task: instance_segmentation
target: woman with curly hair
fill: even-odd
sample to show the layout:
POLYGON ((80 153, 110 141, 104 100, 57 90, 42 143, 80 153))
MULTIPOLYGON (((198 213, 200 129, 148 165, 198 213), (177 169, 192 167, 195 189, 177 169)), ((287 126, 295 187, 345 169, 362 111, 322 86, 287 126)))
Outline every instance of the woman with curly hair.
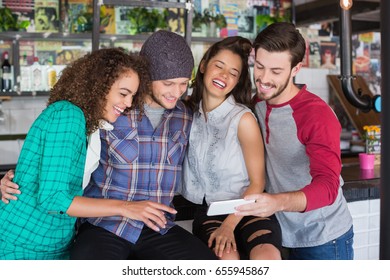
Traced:
POLYGON ((74 236, 74 226, 76 217, 129 216, 129 211, 123 201, 82 197, 82 185, 84 170, 92 162, 85 164, 92 138, 87 146, 88 136, 98 133, 100 128, 110 129, 111 123, 133 106, 143 108, 144 95, 149 88, 148 66, 139 56, 131 56, 122 49, 113 48, 97 50, 75 61, 64 70, 59 80, 52 90, 48 102, 48 106, 40 115, 33 124, 27 135, 16 167, 14 181, 19 187, 17 200, 4 201, 0 206, 0 259, 61 259, 68 258, 68 252, 74 236))

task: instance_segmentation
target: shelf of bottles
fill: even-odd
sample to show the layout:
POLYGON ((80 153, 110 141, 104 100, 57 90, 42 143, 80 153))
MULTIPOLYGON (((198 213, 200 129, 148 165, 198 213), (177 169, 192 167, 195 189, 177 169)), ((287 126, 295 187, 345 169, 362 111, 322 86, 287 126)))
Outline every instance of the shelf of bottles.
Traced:
MULTIPOLYGON (((52 73, 56 73, 55 79, 57 79, 63 68, 79 56, 81 56, 91 50, 91 34, 86 33, 78 34, 72 34, 53 32, 40 33, 36 32, 32 33, 26 32, 2 32, 0 35, 0 45, 2 46, 0 53, 9 53, 10 72, 5 74, 9 82, 6 87, 1 85, 0 92, 0 96, 33 96, 48 95, 52 86, 53 77, 52 73)), ((4 71, 0 73, 3 82, 4 71)))
MULTIPOLYGON (((11 90, 1 88, 0 95, 15 96, 25 96, 46 95, 50 94, 48 90, 31 90, 30 86, 25 86, 26 79, 32 75, 27 74, 33 63, 34 56, 38 56, 40 64, 47 69, 50 59, 50 51, 42 52, 30 51, 31 45, 36 44, 45 44, 52 48, 54 53, 54 48, 61 49, 51 58, 58 75, 63 67, 78 57, 92 50, 91 33, 70 34, 66 33, 39 33, 17 32, 4 32, 0 34, 0 42, 7 42, 10 47, 7 51, 11 62, 11 90)), ((150 35, 149 33, 132 35, 122 34, 105 34, 99 34, 99 48, 119 46, 134 50, 135 52, 150 35), (126 47, 130 42, 135 44, 131 47, 126 47)), ((192 43, 209 41, 212 42, 221 38, 212 38, 192 37, 192 43)), ((2 48, 0 55, 5 52, 2 48)))
POLYGON ((122 47, 132 52, 137 53, 141 47, 143 42, 150 36, 151 32, 131 34, 129 30, 126 32, 115 32, 98 29, 102 26, 100 20, 99 5, 143 7, 152 7, 161 9, 170 8, 176 8, 184 12, 179 14, 184 18, 184 24, 183 29, 179 32, 185 37, 189 44, 206 43, 212 43, 220 40, 220 38, 204 35, 197 35, 192 33, 193 0, 161 1, 131 1, 109 0, 93 0, 93 22, 89 28, 84 30, 79 30, 79 25, 66 24, 66 22, 74 22, 74 20, 70 21, 64 20, 64 24, 69 27, 60 26, 60 29, 52 32, 0 32, 0 58, 5 50, 1 46, 5 41, 9 47, 8 51, 10 60, 12 81, 11 82, 11 89, 1 89, 0 96, 23 96, 48 95, 50 91, 47 80, 47 69, 54 68, 56 71, 58 79, 62 69, 68 64, 79 57, 94 49, 108 47, 122 47), (40 75, 32 75, 34 58, 38 56, 42 74, 42 87, 34 87, 35 84, 34 79, 40 75), (198 37, 192 37, 193 34, 198 37), (49 65, 51 60, 52 66, 49 65))
MULTIPOLYGON (((92 47, 91 37, 91 33, 70 34, 62 33, 39 33, 17 32, 4 32, 0 34, 0 43, 9 47, 0 51, 1 64, 4 62, 2 53, 7 53, 9 57, 6 62, 11 64, 5 74, 7 82, 12 81, 5 87, 1 86, 0 91, 0 96, 25 96, 48 95, 50 89, 47 85, 47 79, 46 75, 50 63, 56 70, 58 80, 61 71, 64 67, 75 59, 91 51, 92 47), (31 85, 38 84, 31 81, 40 75, 33 75, 32 72, 37 67, 33 66, 34 61, 34 57, 39 57, 39 63, 41 67, 43 86, 35 87, 31 85), (44 44, 46 51, 37 51, 36 45, 37 43, 41 48, 44 44)), ((121 34, 100 34, 99 48, 120 46, 136 52, 150 35, 146 33, 133 35, 121 34), (132 45, 129 47, 130 41, 132 45)))

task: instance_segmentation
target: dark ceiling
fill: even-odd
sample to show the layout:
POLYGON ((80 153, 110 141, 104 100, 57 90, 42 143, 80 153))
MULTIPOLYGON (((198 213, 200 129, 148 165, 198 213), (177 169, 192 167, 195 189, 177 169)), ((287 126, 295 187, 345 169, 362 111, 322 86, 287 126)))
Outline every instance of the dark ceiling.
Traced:
MULTIPOLYGON (((340 0, 294 0, 295 10, 295 22, 298 27, 307 26, 311 24, 325 22, 333 22, 333 31, 334 35, 338 35, 339 33, 340 0)), ((353 0, 353 5, 350 11, 352 22, 352 33, 362 33, 374 31, 380 31, 380 0, 353 0)))

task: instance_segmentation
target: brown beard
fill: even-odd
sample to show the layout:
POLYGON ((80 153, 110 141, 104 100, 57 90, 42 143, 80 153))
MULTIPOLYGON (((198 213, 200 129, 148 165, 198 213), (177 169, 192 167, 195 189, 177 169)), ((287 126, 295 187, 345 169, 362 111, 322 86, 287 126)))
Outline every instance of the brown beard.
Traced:
POLYGON ((265 99, 260 95, 259 94, 259 88, 258 90, 258 94, 257 94, 260 99, 266 101, 268 101, 277 97, 281 95, 282 93, 286 88, 288 86, 291 75, 291 71, 287 79, 286 80, 285 84, 276 92, 270 97, 266 99, 265 99))

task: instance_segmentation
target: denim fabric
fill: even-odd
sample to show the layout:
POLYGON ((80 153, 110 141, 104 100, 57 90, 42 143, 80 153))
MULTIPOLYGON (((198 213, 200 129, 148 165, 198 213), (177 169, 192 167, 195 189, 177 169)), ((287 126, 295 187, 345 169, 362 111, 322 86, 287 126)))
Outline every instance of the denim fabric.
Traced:
POLYGON ((289 251, 289 259, 292 260, 353 260, 354 256, 353 245, 353 239, 354 235, 353 228, 352 226, 347 232, 338 238, 331 241, 322 245, 313 247, 297 248, 291 248, 289 251))

